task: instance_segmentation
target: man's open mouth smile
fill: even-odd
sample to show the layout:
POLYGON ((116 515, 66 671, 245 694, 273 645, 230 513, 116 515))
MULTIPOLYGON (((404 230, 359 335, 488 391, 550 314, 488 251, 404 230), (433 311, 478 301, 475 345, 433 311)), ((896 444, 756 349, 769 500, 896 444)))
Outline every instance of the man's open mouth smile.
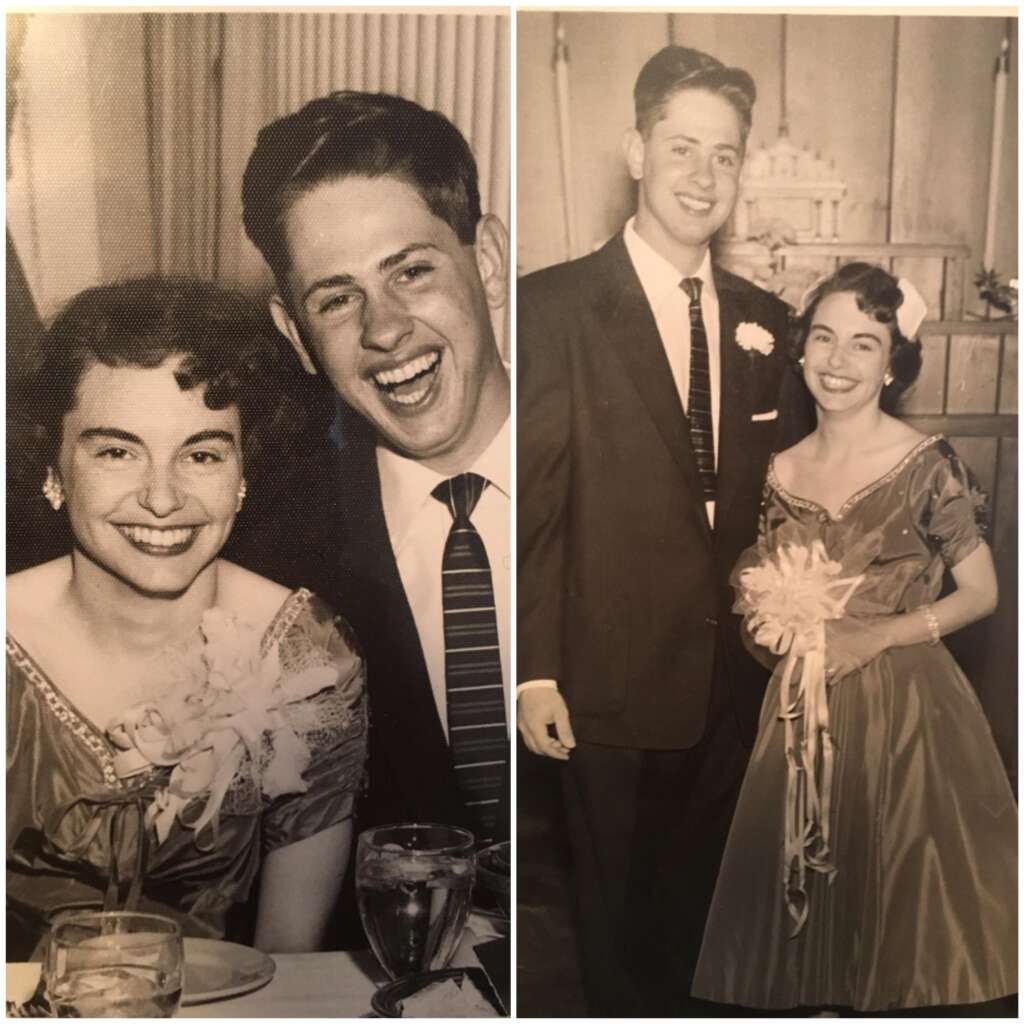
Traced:
POLYGON ((425 401, 432 389, 437 377, 442 358, 441 351, 433 351, 416 357, 396 367, 372 373, 373 383, 389 401, 405 406, 415 406, 425 401))
POLYGON ((678 202, 684 209, 693 214, 701 216, 708 214, 713 209, 714 205, 713 201, 701 199, 696 197, 681 193, 676 193, 676 198, 678 202))
POLYGON ((163 528, 124 524, 115 524, 118 531, 138 550, 146 554, 167 557, 182 554, 191 547, 199 533, 199 526, 163 528))

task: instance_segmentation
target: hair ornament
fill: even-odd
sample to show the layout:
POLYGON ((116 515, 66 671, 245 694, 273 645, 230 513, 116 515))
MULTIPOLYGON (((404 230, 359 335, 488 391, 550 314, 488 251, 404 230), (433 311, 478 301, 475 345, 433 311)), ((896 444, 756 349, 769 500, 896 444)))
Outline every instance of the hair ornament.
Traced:
MULTIPOLYGON (((899 278, 896 284, 904 299, 895 313, 897 325, 902 335, 909 340, 914 340, 927 312, 926 302, 916 288, 907 278, 899 278)), ((818 277, 802 295, 798 308, 798 315, 803 316, 820 287, 835 275, 831 273, 818 277)))
POLYGON ((927 307, 924 299, 912 283, 907 278, 900 278, 897 284, 903 296, 903 301, 896 312, 896 319, 901 333, 909 340, 914 339, 926 315, 927 307))

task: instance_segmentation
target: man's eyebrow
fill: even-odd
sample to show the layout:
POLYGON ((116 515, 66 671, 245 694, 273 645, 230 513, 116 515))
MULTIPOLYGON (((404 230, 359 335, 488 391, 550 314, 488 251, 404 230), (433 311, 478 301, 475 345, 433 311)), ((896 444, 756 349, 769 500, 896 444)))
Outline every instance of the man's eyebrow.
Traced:
POLYGON ((430 250, 439 251, 437 246, 427 242, 417 242, 406 246, 400 251, 381 260, 378 265, 378 270, 382 272, 389 270, 402 263, 410 254, 423 250, 430 250))
MULTIPOLYGON (((386 272, 401 264, 409 255, 422 250, 440 251, 436 245, 428 242, 415 242, 404 247, 399 251, 385 257, 378 263, 377 268, 379 272, 386 272)), ((326 277, 313 282, 303 295, 303 303, 318 290, 337 287, 347 287, 356 284, 355 276, 348 274, 338 274, 326 277)))
POLYGON ((303 294, 303 302, 309 299, 310 296, 319 290, 328 288, 349 286, 355 283, 354 276, 347 274, 338 274, 316 280, 306 290, 303 294))

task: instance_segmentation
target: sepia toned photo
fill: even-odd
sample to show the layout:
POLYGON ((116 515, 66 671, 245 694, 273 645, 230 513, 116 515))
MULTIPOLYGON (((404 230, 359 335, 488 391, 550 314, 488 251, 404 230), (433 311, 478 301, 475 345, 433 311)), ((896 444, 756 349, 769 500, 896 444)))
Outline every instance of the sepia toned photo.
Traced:
POLYGON ((518 1017, 1017 1016, 1017 24, 1014 10, 977 15, 967 9, 912 13, 518 11, 517 16, 517 948, 518 1017))
POLYGON ((227 1017, 506 1016, 511 1012, 511 697, 512 509, 510 343, 511 19, 503 8, 315 9, 224 11, 7 9, 7 1013, 15 1016, 227 1017))

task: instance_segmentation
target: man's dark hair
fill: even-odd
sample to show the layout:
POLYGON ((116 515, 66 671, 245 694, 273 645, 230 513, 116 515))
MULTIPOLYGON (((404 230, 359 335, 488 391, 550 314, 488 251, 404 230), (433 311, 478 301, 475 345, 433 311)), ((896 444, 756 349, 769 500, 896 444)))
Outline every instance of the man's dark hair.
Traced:
POLYGON ((648 60, 640 72, 634 88, 634 100, 636 116, 636 129, 646 138, 656 122, 662 118, 666 106, 677 93, 683 90, 703 90, 717 94, 732 105, 740 119, 744 145, 752 123, 752 108, 756 99, 756 87, 750 75, 740 68, 728 67, 716 58, 700 51, 676 45, 665 47, 648 60))
POLYGON ((353 177, 392 176, 414 186, 431 212, 450 226, 464 245, 472 244, 481 213, 475 160, 462 134, 444 116, 397 96, 340 90, 307 103, 302 109, 262 127, 244 173, 242 194, 244 228, 280 282, 290 263, 285 236, 285 220, 288 209, 298 197, 324 182, 353 177))

